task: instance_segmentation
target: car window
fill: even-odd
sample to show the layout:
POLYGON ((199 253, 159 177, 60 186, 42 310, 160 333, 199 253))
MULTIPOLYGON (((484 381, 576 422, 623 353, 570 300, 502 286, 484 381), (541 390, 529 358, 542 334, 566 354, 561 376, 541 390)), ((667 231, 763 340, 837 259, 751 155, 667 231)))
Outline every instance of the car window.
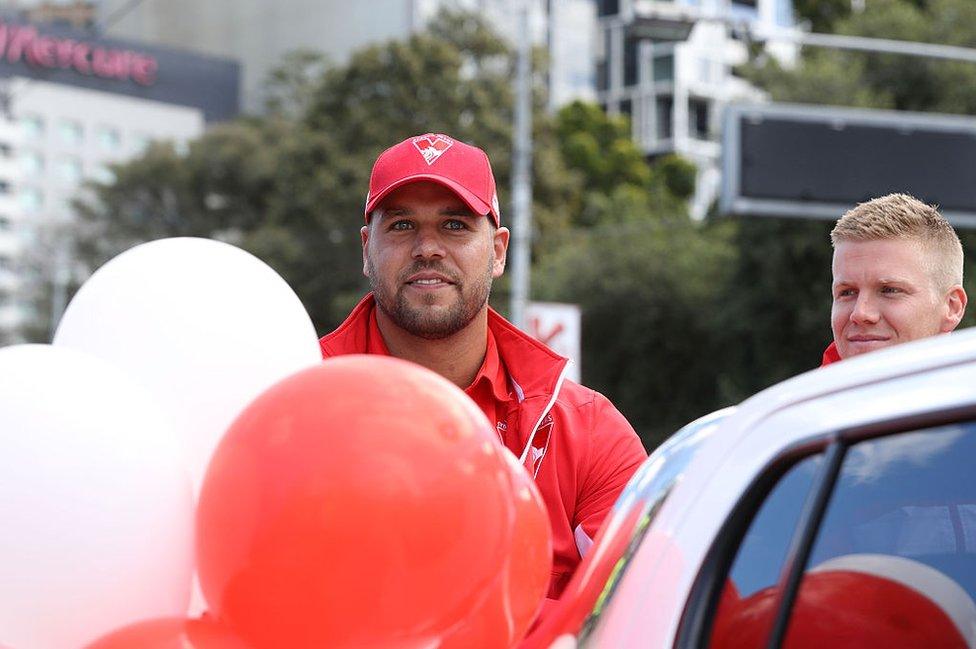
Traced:
POLYGON ((712 627, 711 647, 750 649, 764 647, 774 618, 769 609, 778 601, 780 577, 786 563, 790 546, 805 503, 824 462, 823 455, 819 454, 803 459, 789 469, 778 481, 760 506, 748 528, 737 551, 723 589, 712 627))
POLYGON ((808 647, 819 638, 830 644, 842 639, 845 646, 936 647, 973 646, 976 642, 976 470, 976 423, 966 423, 873 439, 856 444, 848 450, 809 558, 791 614, 784 647, 808 647))

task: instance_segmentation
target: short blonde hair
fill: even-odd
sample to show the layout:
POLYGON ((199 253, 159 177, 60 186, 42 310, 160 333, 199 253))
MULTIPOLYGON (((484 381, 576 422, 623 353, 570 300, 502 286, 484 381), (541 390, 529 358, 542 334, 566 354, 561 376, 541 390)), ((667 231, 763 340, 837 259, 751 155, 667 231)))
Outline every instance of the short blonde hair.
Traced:
POLYGON ((893 239, 906 239, 920 241, 930 252, 932 276, 940 290, 947 290, 954 285, 961 285, 963 280, 963 249, 958 236, 952 226, 935 208, 907 194, 894 193, 859 204, 844 214, 837 222, 830 235, 833 246, 843 241, 863 241, 893 239))

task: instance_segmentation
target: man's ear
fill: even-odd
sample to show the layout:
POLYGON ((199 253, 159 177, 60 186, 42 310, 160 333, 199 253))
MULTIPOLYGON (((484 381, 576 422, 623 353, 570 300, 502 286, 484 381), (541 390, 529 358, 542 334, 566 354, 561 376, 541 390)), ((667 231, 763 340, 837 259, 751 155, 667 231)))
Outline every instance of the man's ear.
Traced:
POLYGON ((361 236, 363 260, 363 274, 367 277, 369 276, 368 265, 368 251, 369 229, 369 225, 365 225, 360 229, 361 236))
POLYGON ((492 271, 493 278, 499 278, 503 273, 505 268, 507 256, 507 249, 509 244, 510 234, 509 228, 501 227, 497 227, 493 234, 493 241, 494 259, 492 271))
POLYGON ((943 332, 951 332, 958 326, 964 315, 968 300, 967 294, 961 285, 955 285, 950 289, 945 298, 946 311, 946 315, 943 322, 943 332))

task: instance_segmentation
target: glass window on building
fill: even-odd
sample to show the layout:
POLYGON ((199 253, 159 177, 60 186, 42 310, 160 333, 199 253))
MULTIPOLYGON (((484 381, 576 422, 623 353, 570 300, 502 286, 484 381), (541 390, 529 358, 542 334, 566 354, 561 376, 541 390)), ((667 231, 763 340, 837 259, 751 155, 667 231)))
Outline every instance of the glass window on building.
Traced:
POLYGON ((653 57, 653 81, 658 82, 668 82, 674 80, 674 57, 673 53, 658 55, 653 57))
POLYGON ((43 205, 43 193, 38 188, 23 188, 20 193, 20 202, 23 209, 28 212, 35 212, 40 210, 43 205))
POLYGON ((22 169, 25 174, 29 176, 35 176, 41 174, 44 169, 44 157, 39 152, 33 151, 25 151, 21 156, 20 160, 22 169))
POLYGON ((12 222, 10 217, 4 215, 0 215, 0 232, 4 232, 12 230, 12 222))
POLYGON ((624 42, 624 86, 632 86, 637 85, 639 73, 638 56, 640 39, 632 37, 627 37, 624 42))
POLYGON ((692 98, 689 101, 689 135, 697 139, 708 139, 710 130, 709 127, 709 105, 707 101, 702 99, 692 98))
POLYGON ((135 152, 140 153, 145 151, 150 145, 152 141, 152 137, 145 133, 136 133, 131 137, 132 146, 135 152))
POLYGON ((103 125, 98 127, 96 131, 96 140, 99 147, 104 150, 109 151, 117 150, 121 144, 121 135, 119 130, 115 127, 103 125))
POLYGON ((8 143, 0 143, 0 157, 4 158, 8 158, 12 156, 13 152, 12 146, 8 143))
POLYGON ((596 4, 597 6, 597 16, 604 16, 615 15, 619 13, 619 0, 597 0, 596 4))
POLYGON ((632 103, 632 99, 625 99, 620 102, 619 106, 619 110, 621 114, 627 116, 628 119, 630 119, 632 115, 633 110, 632 103))
POLYGON ((672 120, 673 106, 673 98, 669 96, 660 96, 656 98, 657 126, 657 138, 663 140, 671 139, 673 135, 673 124, 672 120))
POLYGON ((597 39, 598 45, 603 45, 598 50, 595 57, 597 61, 595 75, 596 91, 605 91, 609 88, 610 82, 611 38, 611 29, 604 29, 601 37, 597 39))
POLYGON ((91 170, 91 179, 98 183, 105 185, 113 184, 115 181, 115 175, 107 165, 98 165, 91 170))
POLYGON ((43 118, 38 115, 26 115, 21 120, 21 129, 26 140, 30 141, 42 138, 45 130, 45 123, 43 118))
POLYGON ((11 257, 4 255, 0 255, 0 271, 8 271, 13 269, 13 263, 11 257))
POLYGON ((63 183, 76 184, 81 181, 82 171, 82 166, 80 160, 74 157, 67 157, 62 159, 58 163, 58 177, 63 183))
POLYGON ((84 132, 82 124, 76 120, 64 119, 59 125, 59 132, 62 143, 73 146, 81 144, 84 138, 84 132))
POLYGON ((605 60, 596 64, 595 79, 596 89, 599 91, 606 91, 609 86, 609 67, 608 62, 605 60))

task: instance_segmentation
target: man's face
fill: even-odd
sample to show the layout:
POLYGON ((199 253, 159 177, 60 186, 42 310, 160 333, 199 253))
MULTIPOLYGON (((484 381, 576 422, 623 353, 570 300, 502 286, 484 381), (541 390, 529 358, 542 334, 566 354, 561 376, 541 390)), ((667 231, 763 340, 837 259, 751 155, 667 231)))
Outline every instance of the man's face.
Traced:
POLYGON ((831 321, 834 338, 840 358, 844 358, 952 330, 958 324, 965 306, 965 296, 961 288, 944 291, 937 287, 932 263, 928 256, 935 253, 921 242, 909 239, 884 239, 864 241, 841 241, 836 245, 833 260, 833 301, 831 321))
POLYGON ((509 234, 506 228, 494 229, 489 217, 475 214, 452 190, 432 182, 422 181, 403 186, 387 196, 373 214, 370 225, 362 229, 364 274, 368 277, 379 307, 396 325, 414 335, 429 339, 439 339, 452 335, 467 326, 486 306, 493 278, 500 276, 504 269, 509 234))

